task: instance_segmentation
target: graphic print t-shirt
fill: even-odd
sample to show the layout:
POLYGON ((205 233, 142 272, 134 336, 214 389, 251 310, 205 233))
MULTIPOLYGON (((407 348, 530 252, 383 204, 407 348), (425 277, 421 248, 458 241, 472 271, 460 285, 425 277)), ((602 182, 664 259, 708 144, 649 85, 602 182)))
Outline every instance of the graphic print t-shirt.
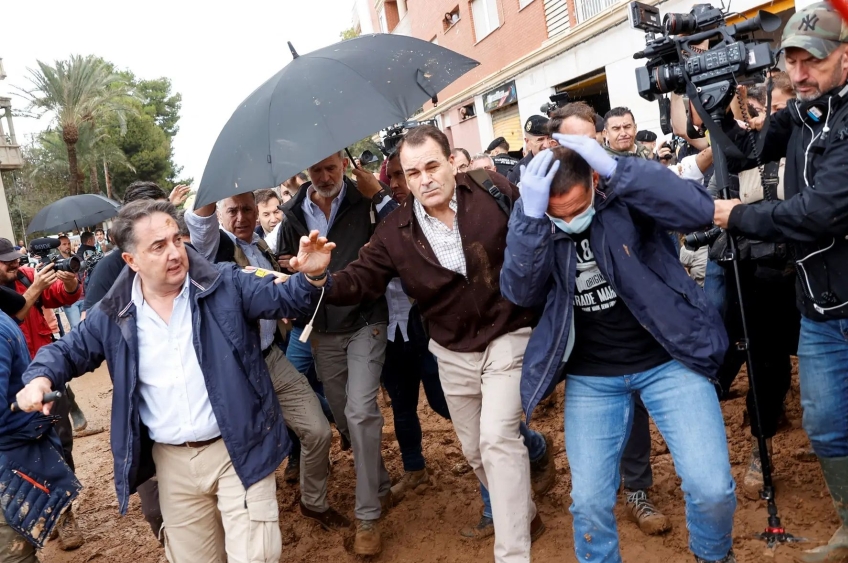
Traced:
POLYGON ((598 267, 589 243, 589 230, 572 236, 576 243, 577 271, 574 299, 574 322, 575 338, 574 347, 565 368, 567 374, 576 375, 617 376, 639 373, 663 364, 671 359, 667 352, 645 328, 640 324, 604 277, 598 267))

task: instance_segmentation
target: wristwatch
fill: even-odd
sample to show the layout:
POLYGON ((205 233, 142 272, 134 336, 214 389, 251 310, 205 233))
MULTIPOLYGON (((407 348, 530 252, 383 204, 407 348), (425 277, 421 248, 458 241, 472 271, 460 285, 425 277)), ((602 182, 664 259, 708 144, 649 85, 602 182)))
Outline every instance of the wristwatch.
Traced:
POLYGON ((304 273, 305 277, 309 280, 314 281, 321 281, 325 279, 328 275, 328 271, 326 268, 323 273, 318 276, 312 276, 308 273, 304 273))
POLYGON ((372 203, 373 201, 374 205, 379 205, 383 200, 386 196, 389 196, 389 194, 386 190, 381 188, 372 198, 372 203))

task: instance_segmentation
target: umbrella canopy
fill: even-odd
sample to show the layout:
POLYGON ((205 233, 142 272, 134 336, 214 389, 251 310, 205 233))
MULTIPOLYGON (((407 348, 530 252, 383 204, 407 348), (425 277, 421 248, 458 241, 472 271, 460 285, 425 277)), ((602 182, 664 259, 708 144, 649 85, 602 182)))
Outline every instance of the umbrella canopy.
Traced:
POLYGON ((28 225, 26 233, 41 232, 51 233, 66 232, 81 227, 90 226, 117 216, 120 204, 101 195, 95 194, 82 194, 63 198, 41 209, 28 225))
POLYGON ((432 43, 411 37, 387 34, 374 34, 355 38, 300 56, 292 49, 294 60, 252 93, 236 110, 221 132, 210 155, 198 190, 196 206, 202 206, 239 193, 276 186, 309 166, 383 128, 405 121, 428 100, 435 101, 437 93, 480 63, 432 43))

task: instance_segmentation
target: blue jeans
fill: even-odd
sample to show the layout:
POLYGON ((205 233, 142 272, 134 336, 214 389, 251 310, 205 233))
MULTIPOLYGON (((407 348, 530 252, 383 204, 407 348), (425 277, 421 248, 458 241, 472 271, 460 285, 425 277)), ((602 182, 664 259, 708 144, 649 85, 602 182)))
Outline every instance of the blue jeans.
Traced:
POLYGON ((71 330, 75 329, 81 321, 81 310, 85 300, 81 299, 74 304, 67 306, 63 307, 64 312, 67 317, 71 330))
MULTIPOLYGON (((539 433, 528 428, 526 423, 522 421, 519 428, 520 433, 524 439, 525 446, 527 447, 530 460, 532 462, 539 460, 546 452, 546 444, 543 436, 539 433)), ((488 518, 492 518, 492 510, 489 490, 481 483, 479 484, 481 497, 484 505, 483 516, 488 518)))
POLYGON ((726 297, 726 289, 725 272, 724 268, 712 260, 708 260, 706 266, 704 288, 708 302, 714 306, 720 313, 723 319, 727 310, 726 297))
POLYGON ((687 527, 690 532, 689 547, 695 555, 708 561, 719 561, 731 550, 733 517, 736 504, 735 485, 731 475, 725 427, 714 386, 708 379, 691 371, 674 360, 650 370, 632 375, 609 377, 568 375, 565 390, 565 443, 572 476, 572 503, 575 549, 579 561, 590 560, 596 563, 621 563, 614 509, 620 479, 619 466, 633 420, 634 396, 638 394, 666 441, 678 474, 681 478, 686 506, 687 527))
POLYGON ((816 455, 821 458, 848 457, 848 318, 826 321, 814 321, 802 316, 798 350, 801 399, 803 410, 803 426, 808 435, 816 455))

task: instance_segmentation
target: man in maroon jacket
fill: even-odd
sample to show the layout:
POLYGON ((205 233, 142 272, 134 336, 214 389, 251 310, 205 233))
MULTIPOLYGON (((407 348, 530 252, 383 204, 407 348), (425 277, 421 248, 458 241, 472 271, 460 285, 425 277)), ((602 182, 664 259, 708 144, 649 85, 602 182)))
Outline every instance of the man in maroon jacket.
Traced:
MULTIPOLYGON (((504 258, 508 218, 495 195, 515 201, 519 191, 498 174, 487 175, 483 185, 467 174, 456 174, 447 137, 434 126, 421 126, 408 132, 398 148, 411 196, 379 225, 367 246, 360 251, 359 258, 334 275, 326 301, 336 305, 348 305, 375 299, 384 294, 391 278, 400 277, 408 296, 416 299, 430 330, 430 349, 438 360, 440 378, 453 422, 465 455, 476 475, 491 493, 495 533, 495 559, 498 563, 529 562, 531 538, 539 535, 545 528, 531 498, 530 467, 527 450, 519 433, 522 411, 519 388, 523 354, 535 319, 532 311, 515 306, 500 295, 499 277, 504 258)), ((292 259, 291 266, 296 269, 311 249, 301 247, 301 255, 292 259)), ((553 469, 549 456, 546 464, 553 469)))

